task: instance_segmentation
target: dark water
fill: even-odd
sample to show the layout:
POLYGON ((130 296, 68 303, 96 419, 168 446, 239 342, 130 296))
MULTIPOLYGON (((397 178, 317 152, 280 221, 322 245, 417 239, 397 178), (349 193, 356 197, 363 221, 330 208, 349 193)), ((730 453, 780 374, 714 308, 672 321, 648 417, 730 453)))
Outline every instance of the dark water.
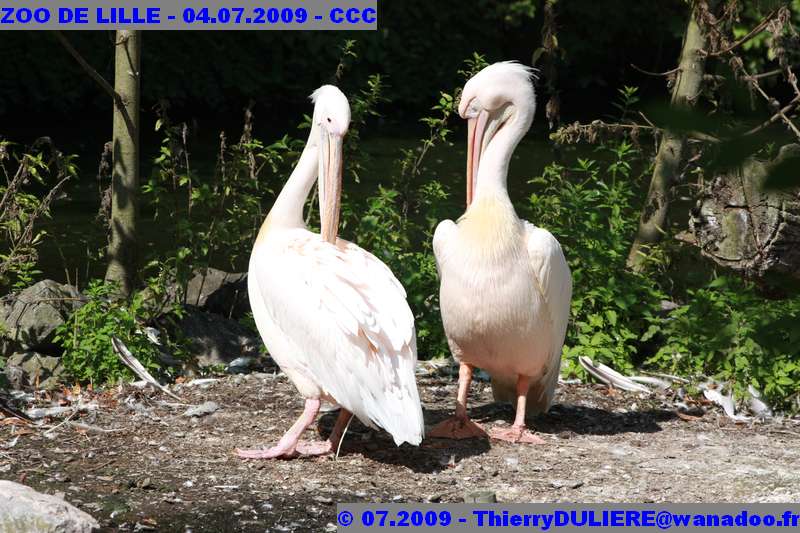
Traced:
MULTIPOLYGON (((40 250, 40 267, 45 277, 82 284, 90 277, 103 276, 105 263, 98 253, 106 242, 106 230, 97 218, 100 200, 96 177, 97 156, 87 155, 80 158, 80 177, 68 190, 68 196, 55 204, 52 210, 52 218, 41 224, 49 236, 40 250)), ((419 146, 418 138, 407 135, 365 138, 360 146, 368 156, 367 164, 360 183, 345 183, 344 188, 355 209, 378 190, 379 185, 390 186, 397 169, 402 150, 419 146)), ((453 144, 437 146, 428 153, 424 161, 421 182, 438 179, 452 192, 442 211, 450 217, 458 217, 463 210, 465 192, 464 175, 466 144, 459 132, 453 135, 453 144)), ((546 141, 546 133, 530 133, 515 152, 509 177, 509 189, 515 201, 523 201, 525 185, 530 178, 539 174, 544 166, 554 159, 551 142, 546 141)), ((171 221, 167 219, 156 219, 152 207, 143 202, 141 209, 141 230, 143 255, 168 251, 177 244, 172 240, 171 221)), ((204 164, 210 173, 213 168, 213 157, 202 158, 202 152, 198 158, 196 153, 191 165, 202 173, 204 164)), ((145 164, 142 170, 143 176, 152 170, 145 164)), ((233 268, 244 269, 246 264, 237 264, 233 268)), ((217 267, 231 269, 230 265, 221 264, 217 267)), ((213 147, 209 147, 207 154, 214 154, 213 147)))

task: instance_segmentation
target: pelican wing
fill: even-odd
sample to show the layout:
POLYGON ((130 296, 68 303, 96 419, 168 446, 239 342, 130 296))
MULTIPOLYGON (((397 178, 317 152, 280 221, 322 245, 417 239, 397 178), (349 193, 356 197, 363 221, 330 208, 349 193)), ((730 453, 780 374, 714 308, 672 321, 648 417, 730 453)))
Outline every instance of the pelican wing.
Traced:
POLYGON ((435 230, 433 238, 433 250, 440 276, 441 274, 440 257, 444 257, 444 249, 450 241, 452 237, 458 230, 457 225, 451 220, 444 220, 438 224, 435 230))
POLYGON ((552 347, 546 378, 546 386, 541 389, 546 396, 543 406, 550 406, 559 374, 561 354, 569 319, 572 290, 572 279, 570 270, 560 245, 551 233, 528 222, 525 222, 525 235, 528 254, 536 280, 543 295, 553 324, 552 347))
POLYGON ((396 443, 420 444, 424 430, 421 407, 415 380, 416 340, 413 317, 403 287, 388 268, 376 257, 351 243, 341 240, 334 246, 322 240, 318 235, 298 229, 292 237, 276 249, 274 245, 259 251, 265 256, 253 258, 264 268, 255 268, 256 286, 271 321, 284 338, 282 346, 290 346, 292 361, 326 393, 368 425, 377 425, 391 433, 396 443))

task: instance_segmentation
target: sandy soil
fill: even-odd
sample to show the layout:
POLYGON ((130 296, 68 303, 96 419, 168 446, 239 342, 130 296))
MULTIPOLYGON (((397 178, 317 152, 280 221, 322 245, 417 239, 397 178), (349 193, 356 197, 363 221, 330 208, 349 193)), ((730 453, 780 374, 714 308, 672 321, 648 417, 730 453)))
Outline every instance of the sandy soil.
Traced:
MULTIPOLYGON (((128 387, 93 393, 100 407, 59 425, 64 419, 49 419, 47 429, 0 418, 0 478, 20 481, 44 492, 57 493, 97 518, 107 531, 333 531, 336 502, 373 501, 413 501, 460 502, 468 492, 491 489, 502 502, 602 501, 643 502, 799 501, 800 493, 800 420, 784 420, 736 425, 711 405, 699 418, 675 413, 670 394, 656 398, 609 390, 597 385, 561 385, 553 409, 531 421, 547 445, 515 445, 477 440, 460 441, 428 440, 420 447, 395 447, 387 435, 352 423, 337 461, 333 457, 284 461, 242 461, 231 454, 235 447, 254 447, 274 443, 299 413, 303 403, 283 374, 227 376, 203 385, 171 387, 183 398, 183 404, 158 393, 128 387), (218 411, 202 417, 182 416, 189 405, 208 401, 219 403, 218 411)), ((447 417, 452 409, 455 387, 453 377, 435 372, 419 379, 428 425, 447 417)), ((487 382, 473 384, 473 416, 484 425, 508 424, 514 414, 510 406, 492 404, 487 382)), ((318 429, 323 435, 332 428, 334 412, 321 417, 318 429)))

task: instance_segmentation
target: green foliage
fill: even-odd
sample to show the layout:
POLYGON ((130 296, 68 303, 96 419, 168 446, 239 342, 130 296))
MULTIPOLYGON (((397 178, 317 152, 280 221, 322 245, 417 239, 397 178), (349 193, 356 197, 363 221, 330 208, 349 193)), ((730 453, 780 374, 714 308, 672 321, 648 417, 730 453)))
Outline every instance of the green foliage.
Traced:
POLYGON ((37 222, 49 216, 51 203, 67 181, 77 174, 73 156, 66 156, 53 147, 48 138, 42 138, 26 151, 20 151, 18 145, 0 139, 0 171, 6 183, 0 184, 0 233, 4 237, 0 246, 0 287, 16 290, 29 286, 41 272, 37 269, 38 249, 47 234, 36 226, 37 222))
POLYGON ((156 218, 166 218, 173 229, 176 246, 166 257, 157 255, 150 258, 148 269, 157 279, 176 280, 183 291, 193 270, 215 265, 233 268, 248 257, 255 237, 266 215, 263 205, 264 201, 275 196, 265 175, 273 176, 288 169, 290 164, 299 154, 300 142, 286 135, 267 146, 252 136, 253 116, 250 110, 246 110, 243 132, 238 142, 229 145, 224 131, 220 135, 216 165, 212 174, 207 175, 194 171, 190 161, 188 125, 184 124, 172 125, 162 108, 161 117, 156 124, 156 129, 164 133, 159 155, 154 159, 155 169, 143 187, 143 194, 154 210, 156 218))
POLYGON ((800 0, 781 1, 777 0, 763 0, 759 2, 731 2, 733 8, 731 33, 733 42, 737 42, 745 37, 768 15, 775 9, 787 5, 789 17, 785 24, 776 24, 754 35, 737 48, 736 53, 742 57, 745 68, 752 74, 768 71, 776 67, 776 63, 784 57, 789 65, 796 65, 800 59, 800 51, 794 31, 800 24, 800 0))
POLYGON ((671 255, 682 253, 662 244, 648 259, 647 272, 639 274, 625 270, 625 261, 637 224, 640 183, 634 170, 640 153, 628 140, 600 146, 597 159, 580 159, 570 168, 553 163, 546 167, 542 175, 531 182, 536 189, 525 212, 531 221, 551 231, 561 242, 573 274, 574 286, 570 324, 564 350, 565 372, 583 375, 576 357, 584 355, 627 373, 640 365, 686 376, 707 376, 732 383, 737 397, 746 397, 748 384, 754 386, 776 408, 792 408, 792 398, 800 397, 800 297, 767 301, 754 285, 733 277, 719 277, 708 283, 693 286, 686 272, 666 271, 671 255), (685 302, 669 313, 660 311, 660 302, 665 299, 685 302), (684 294, 671 294, 675 285, 689 285, 684 294))
POLYGON ((624 85, 622 88, 618 89, 618 101, 611 104, 619 111, 619 117, 621 121, 627 119, 633 108, 640 100, 638 87, 624 85))
POLYGON ((351 124, 345 139, 344 156, 348 162, 348 173, 353 176, 354 182, 360 182, 360 176, 369 160, 367 155, 359 147, 361 138, 360 133, 366 125, 368 118, 381 116, 377 109, 378 104, 389 101, 384 95, 386 87, 381 76, 377 74, 372 74, 367 79, 365 87, 350 95, 349 99, 351 108, 351 124))
POLYGON ((659 302, 663 295, 651 276, 636 274, 625 269, 625 262, 637 219, 637 184, 632 175, 632 165, 639 152, 629 141, 623 141, 617 144, 602 146, 599 150, 606 163, 602 164, 596 160, 578 159, 577 165, 569 168, 553 163, 545 168, 542 176, 532 179, 531 184, 536 188, 525 213, 532 222, 552 232, 562 245, 573 275, 572 315, 564 352, 568 373, 580 373, 576 357, 583 355, 625 371, 631 370, 637 358, 642 333, 652 321, 659 302))
POLYGON ((73 378, 81 382, 110 383, 121 379, 130 380, 133 376, 129 369, 119 360, 112 348, 111 339, 114 335, 124 342, 139 361, 152 372, 159 371, 158 348, 148 340, 143 329, 149 315, 143 292, 135 293, 129 300, 118 300, 113 297, 118 293, 116 286, 93 279, 85 291, 87 303, 78 309, 57 331, 56 341, 64 350, 62 360, 66 369, 73 378))
POLYGON ((737 396, 745 396, 748 384, 762 392, 768 402, 777 407, 789 407, 789 400, 800 393, 800 296, 782 300, 768 300, 759 294, 753 285, 734 277, 718 277, 706 286, 688 291, 686 304, 671 312, 659 327, 654 325, 645 334, 644 341, 659 332, 661 337, 661 348, 648 360, 648 364, 684 375, 704 375, 727 381, 732 379, 737 396))

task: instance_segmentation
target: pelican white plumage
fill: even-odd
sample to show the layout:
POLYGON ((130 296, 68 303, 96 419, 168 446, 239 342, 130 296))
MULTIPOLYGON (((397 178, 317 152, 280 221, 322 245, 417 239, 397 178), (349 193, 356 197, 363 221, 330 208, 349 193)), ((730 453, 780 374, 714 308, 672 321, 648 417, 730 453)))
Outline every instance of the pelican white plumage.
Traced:
POLYGON ((572 283, 570 271, 558 241, 547 231, 519 218, 514 210, 507 191, 507 173, 513 151, 531 126, 535 110, 535 96, 531 80, 531 70, 513 61, 489 65, 468 81, 461 95, 459 114, 468 121, 467 188, 467 210, 457 223, 446 219, 436 228, 433 243, 441 280, 440 301, 443 324, 452 353, 460 364, 458 396, 455 416, 435 426, 428 435, 438 437, 461 438, 486 436, 485 430, 468 418, 466 404, 473 367, 483 368, 491 375, 495 400, 516 402, 516 416, 513 426, 490 431, 492 438, 516 442, 543 442, 524 427, 526 412, 546 411, 551 404, 559 373, 561 353, 569 317, 572 283))
POLYGON ((403 287, 383 263, 367 251, 337 237, 342 176, 342 144, 350 122, 350 107, 344 94, 334 86, 323 86, 311 95, 315 105, 310 135, 297 165, 274 204, 259 233, 251 255, 248 277, 249 298, 257 327, 271 355, 306 400, 303 414, 272 449, 236 450, 239 457, 253 459, 325 454, 333 450, 353 414, 367 425, 386 429, 397 443, 420 444, 424 430, 421 407, 415 380, 416 343, 413 319, 403 287), (342 409, 329 440, 320 442, 300 442, 300 436, 316 417, 323 399, 338 404, 342 409), (304 204, 314 182, 318 179, 322 235, 308 231, 303 219, 304 204))

